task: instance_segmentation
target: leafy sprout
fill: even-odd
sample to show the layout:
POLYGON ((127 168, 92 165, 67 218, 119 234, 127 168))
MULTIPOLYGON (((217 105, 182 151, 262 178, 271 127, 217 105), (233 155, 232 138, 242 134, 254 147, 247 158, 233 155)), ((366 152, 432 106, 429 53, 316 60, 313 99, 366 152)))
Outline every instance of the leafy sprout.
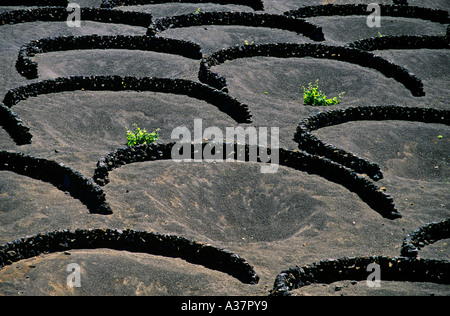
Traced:
POLYGON ((133 124, 134 130, 135 131, 131 131, 127 129, 127 144, 130 148, 131 147, 142 144, 150 144, 156 142, 159 138, 159 133, 157 133, 161 130, 159 128, 154 131, 150 133, 147 132, 146 129, 142 129, 137 126, 137 124, 133 124))
POLYGON ((201 14, 201 8, 199 8, 193 13, 194 15, 194 20, 197 20, 197 17, 195 17, 201 14))
POLYGON ((309 82, 308 87, 306 87, 302 86, 304 104, 306 105, 319 106, 323 105, 327 106, 331 105, 338 104, 344 93, 344 92, 339 94, 338 97, 331 98, 327 98, 319 88, 318 80, 316 80, 314 84, 310 83, 309 82))

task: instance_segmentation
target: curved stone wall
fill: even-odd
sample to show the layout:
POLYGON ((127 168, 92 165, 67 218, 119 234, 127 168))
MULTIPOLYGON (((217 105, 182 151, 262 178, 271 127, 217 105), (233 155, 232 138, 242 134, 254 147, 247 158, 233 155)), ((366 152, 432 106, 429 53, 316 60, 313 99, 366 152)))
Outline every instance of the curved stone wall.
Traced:
POLYGON ((156 255, 174 258, 180 258, 190 263, 202 265, 208 268, 220 271, 228 274, 247 284, 258 284, 259 277, 248 263, 237 255, 222 249, 173 235, 167 235, 143 231, 108 229, 99 228, 88 230, 81 229, 71 230, 52 231, 31 236, 24 237, 0 246, 0 268, 21 260, 35 257, 45 253, 61 252, 76 249, 94 249, 103 248, 156 255))
POLYGON ((196 59, 201 59, 202 55, 200 46, 194 43, 187 41, 145 36, 117 35, 100 36, 98 35, 89 35, 87 36, 74 36, 45 38, 33 41, 21 47, 16 64, 16 68, 20 74, 24 76, 28 79, 33 79, 38 77, 38 65, 31 58, 38 54, 59 51, 97 49, 121 49, 151 51, 179 55, 187 58, 196 59))
MULTIPOLYGON (((3 101, 4 105, 10 108, 18 103, 31 97, 46 94, 80 90, 101 91, 149 91, 184 95, 204 101, 216 107, 221 111, 227 114, 239 123, 251 123, 251 115, 247 106, 236 99, 223 92, 216 90, 206 85, 189 80, 147 77, 141 78, 136 77, 106 76, 92 76, 88 77, 80 76, 75 77, 59 78, 37 82, 24 86, 13 89, 7 92, 3 101)), ((18 144, 31 143, 31 135, 28 130, 17 116, 10 113, 5 119, 0 121, 10 134, 13 133, 12 138, 16 140, 18 144)))
POLYGON ((450 49, 450 44, 448 36, 433 36, 411 35, 403 35, 395 36, 385 35, 387 36, 369 38, 356 41, 347 45, 350 47, 368 51, 392 49, 450 49))
MULTIPOLYGON (((326 5, 305 6, 298 9, 285 12, 284 15, 297 18, 302 18, 324 16, 342 16, 357 15, 366 16, 368 15, 367 4, 324 4, 326 5)), ((421 19, 444 24, 449 24, 449 19, 448 12, 443 10, 405 5, 393 5, 379 4, 383 16, 387 16, 409 18, 421 19)))
MULTIPOLYGON (((149 13, 126 11, 92 8, 80 7, 80 13, 83 21, 91 21, 105 23, 122 24, 143 27, 148 27, 152 22, 152 15, 149 13)), ((47 7, 45 8, 41 8, 21 10, 6 11, 0 13, 0 25, 15 24, 41 21, 44 22, 65 22, 68 17, 68 13, 66 7, 47 7)))
POLYGON ((415 230, 407 235, 404 240, 402 246, 401 251, 401 255, 407 257, 417 257, 420 249, 426 245, 433 243, 439 240, 450 238, 450 218, 437 222, 429 223, 415 230))
POLYGON ((58 6, 67 7, 67 6, 69 2, 68 0, 3 0, 0 2, 0 6, 58 6))
POLYGON ((30 130, 18 116, 15 112, 11 111, 11 109, 0 103, 0 125, 10 136, 14 140, 17 145, 23 145, 31 143, 32 135, 30 130))
POLYGON ((203 59, 200 67, 199 76, 199 80, 217 89, 224 91, 228 91, 226 84, 226 79, 211 71, 211 67, 228 61, 240 58, 260 57, 297 58, 308 57, 329 59, 352 63, 360 66, 374 69, 380 72, 387 77, 391 77, 401 83, 410 90, 413 96, 424 96, 425 94, 422 81, 403 67, 394 64, 381 57, 368 52, 353 48, 340 46, 334 46, 318 44, 307 44, 279 43, 276 44, 247 45, 220 50, 203 59))
POLYGON ((282 15, 270 14, 258 14, 246 12, 201 12, 158 19, 152 23, 148 29, 147 34, 152 36, 169 29, 188 27, 203 25, 234 25, 254 27, 259 27, 274 28, 296 32, 317 41, 323 41, 324 39, 322 28, 302 19, 293 18, 282 15))
POLYGON ((271 294, 273 296, 286 296, 290 295, 290 291, 296 289, 312 284, 321 283, 329 284, 337 281, 348 280, 362 281, 367 280, 370 273, 367 270, 367 266, 374 263, 380 266, 381 276, 381 280, 388 281, 431 282, 441 284, 450 284, 450 261, 444 260, 421 259, 400 257, 370 256, 372 257, 346 257, 338 259, 331 259, 325 260, 302 267, 297 267, 282 271, 276 278, 271 294))
POLYGON ((37 158, 20 153, 13 153, 4 151, 0 151, 0 170, 4 170, 9 171, 35 179, 50 183, 60 190, 70 193, 71 196, 79 200, 88 207, 91 213, 102 214, 111 214, 112 212, 106 200, 103 190, 91 179, 84 176, 70 168, 62 164, 41 158, 37 158))
MULTIPOLYGON (((16 65, 18 72, 30 79, 38 78, 37 65, 32 58, 35 54, 76 49, 130 49, 147 50, 179 55, 201 61, 198 76, 202 83, 187 80, 149 77, 99 76, 59 78, 37 82, 8 91, 0 108, 0 124, 18 145, 30 144, 33 138, 30 130, 11 108, 22 100, 43 94, 82 90, 99 91, 150 91, 185 95, 210 103, 239 123, 251 123, 251 114, 248 107, 224 92, 228 91, 226 79, 210 70, 216 65, 238 58, 262 57, 291 58, 311 57, 338 60, 373 69, 401 83, 415 96, 426 95, 421 80, 406 69, 370 52, 374 50, 393 49, 449 49, 450 24, 446 36, 420 36, 416 35, 386 36, 361 40, 342 46, 288 43, 237 46, 202 57, 200 46, 189 42, 155 37, 158 33, 174 28, 193 27, 203 25, 230 25, 275 28, 299 33, 315 41, 324 41, 324 35, 321 28, 303 19, 308 17, 357 15, 368 17, 367 4, 328 5, 306 6, 278 15, 274 14, 241 12, 201 12, 159 19, 153 23, 151 14, 109 9, 117 6, 165 3, 212 3, 222 5, 234 4, 247 6, 255 11, 264 10, 263 0, 103 0, 100 8, 81 8, 82 19, 86 21, 131 25, 146 28, 148 36, 101 36, 95 35, 48 38, 30 42, 21 48, 16 65)), ((389 105, 340 108, 314 114, 302 120, 296 129, 295 138, 301 151, 279 149, 279 165, 318 176, 344 187, 355 194, 372 209, 385 218, 393 220, 401 217, 391 196, 379 188, 373 180, 382 179, 383 173, 379 165, 329 144, 312 135, 312 131, 328 126, 363 120, 399 120, 450 125, 450 111, 430 108, 404 107, 389 105)), ((257 284, 259 279, 252 266, 239 256, 228 251, 181 237, 141 231, 111 229, 84 229, 51 231, 18 239, 0 246, 0 269, 15 262, 42 254, 77 249, 94 249, 107 248, 183 259, 188 262, 226 273, 246 284, 257 284)), ((276 277, 271 296, 289 295, 292 290, 314 283, 329 283, 341 280, 366 280, 369 274, 366 269, 370 263, 380 264, 382 280, 450 284, 450 261, 418 258, 419 249, 438 240, 450 238, 450 219, 427 224, 408 234, 403 240, 400 257, 375 256, 328 259, 305 266, 284 270, 276 277)), ((0 151, 0 170, 11 172, 46 182, 77 199, 93 214, 113 214, 102 187, 108 183, 111 171, 124 165, 145 161, 170 160, 176 143, 156 144, 120 148, 100 158, 91 179, 65 165, 49 160, 14 152, 0 151)), ((0 6, 39 6, 33 9, 0 12, 0 25, 41 21, 48 22, 65 22, 68 16, 67 8, 68 0, 2 0, 0 6)), ((409 6, 406 0, 393 0, 394 5, 380 5, 384 16, 420 19, 449 25, 448 11, 409 6)), ((222 158, 243 161, 236 156, 244 151, 244 161, 250 162, 249 154, 252 148, 247 145, 240 149, 237 143, 222 143, 233 147, 231 154, 222 158)), ((201 145, 201 150, 214 143, 190 144, 192 158, 201 145)), ((267 163, 258 155, 257 163, 267 163)))
MULTIPOLYGON (((372 182, 358 175, 352 170, 325 158, 304 153, 286 150, 281 148, 279 150, 279 165, 287 167, 312 174, 318 175, 332 182, 342 185, 350 191, 355 193, 374 210, 384 217, 390 219, 396 219, 402 217, 396 208, 392 197, 381 190, 372 182)), ((93 178, 99 185, 106 185, 109 181, 108 176, 110 171, 127 164, 146 161, 165 160, 172 159, 172 151, 176 143, 170 143, 166 144, 158 143, 147 145, 141 145, 133 147, 122 147, 100 158, 96 167, 93 178)), ((224 146, 233 146, 232 150, 222 152, 224 160, 252 161, 249 157, 249 153, 256 149, 248 145, 242 145, 235 143, 223 143, 221 148, 228 148, 224 146), (226 153, 232 153, 227 156, 226 153)), ((191 158, 195 160, 194 152, 198 150, 205 152, 205 146, 209 146, 214 147, 213 143, 203 142, 200 149, 198 144, 190 144, 191 148, 191 158)), ((270 149, 262 148, 262 152, 272 153, 270 149)), ((256 162, 263 162, 258 154, 256 162)))
POLYGON ((104 8, 111 8, 119 6, 124 6, 143 5, 152 4, 175 3, 199 3, 197 4, 206 3, 211 3, 223 5, 231 4, 247 6, 251 8, 256 11, 260 10, 264 10, 264 5, 262 0, 103 0, 101 7, 104 8))
POLYGON ((436 123, 450 125, 450 111, 430 108, 407 107, 401 106, 388 105, 386 106, 371 106, 353 107, 331 110, 332 111, 319 112, 303 120, 298 126, 293 139, 299 144, 299 148, 312 154, 324 156, 343 165, 354 170, 359 173, 365 173, 374 180, 380 180, 383 176, 380 167, 376 164, 345 151, 323 141, 310 132, 325 127, 341 124, 352 121, 371 120, 375 121, 392 120, 415 121, 426 123, 436 123))

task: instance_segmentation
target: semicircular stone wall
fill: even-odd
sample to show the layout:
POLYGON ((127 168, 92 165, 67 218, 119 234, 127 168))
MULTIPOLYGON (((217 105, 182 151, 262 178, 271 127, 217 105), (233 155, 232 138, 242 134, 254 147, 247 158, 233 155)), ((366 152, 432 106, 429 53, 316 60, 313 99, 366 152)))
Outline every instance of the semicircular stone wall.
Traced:
POLYGON ((318 175, 330 181, 341 185, 357 195, 374 210, 384 217, 390 219, 396 219, 402 217, 396 208, 392 197, 384 192, 372 182, 357 174, 352 170, 323 157, 300 152, 286 150, 282 148, 278 148, 278 153, 274 153, 275 149, 263 148, 235 143, 216 143, 204 142, 200 144, 188 144, 166 143, 155 143, 148 145, 141 145, 133 147, 122 147, 100 158, 92 178, 100 185, 106 185, 109 181, 109 172, 126 164, 148 161, 175 159, 173 153, 180 157, 187 154, 182 151, 189 149, 190 158, 195 159, 194 153, 200 150, 203 154, 207 150, 219 156, 224 160, 230 159, 242 162, 276 163, 282 166, 309 173, 318 175), (261 153, 269 155, 273 153, 278 155, 278 162, 261 158, 261 153), (251 153, 256 153, 256 160, 252 159, 251 153))
MULTIPOLYGON (((190 159, 197 159, 195 153, 209 151, 223 154, 222 158, 244 163, 277 164, 341 185, 377 213, 371 229, 375 230, 389 220, 390 228, 402 229, 403 218, 418 228, 398 240, 389 240, 390 246, 400 248, 400 256, 371 255, 334 258, 330 255, 317 262, 276 271, 268 271, 274 262, 257 262, 267 254, 257 251, 270 249, 285 262, 291 262, 293 252, 301 255, 293 260, 304 261, 303 255, 320 256, 303 245, 304 232, 270 244, 248 242, 227 244, 254 259, 255 267, 234 252, 180 236, 145 231, 104 228, 65 230, 58 229, 16 239, 0 246, 0 268, 43 254, 78 249, 109 249, 177 258, 228 274, 245 284, 256 285, 262 280, 255 270, 261 269, 274 282, 271 290, 264 284, 264 291, 271 296, 291 295, 294 290, 313 284, 328 284, 342 280, 363 281, 367 279, 367 267, 372 264, 380 265, 382 281, 427 282, 450 285, 450 261, 419 258, 419 250, 436 241, 450 238, 450 221, 442 210, 436 217, 443 220, 424 223, 410 211, 398 210, 393 197, 377 186, 376 181, 383 179, 383 169, 376 163, 328 143, 312 134, 314 130, 354 121, 406 121, 450 125, 450 111, 433 103, 432 78, 420 78, 401 65, 375 54, 379 50, 448 50, 450 31, 449 11, 409 5, 407 0, 392 0, 393 5, 380 4, 382 14, 391 17, 422 20, 447 25, 446 35, 391 35, 363 39, 340 46, 312 42, 323 42, 327 38, 320 24, 307 18, 335 16, 368 16, 367 4, 345 4, 305 5, 295 10, 273 13, 277 3, 259 0, 102 0, 95 3, 98 8, 81 7, 82 21, 142 27, 142 35, 134 36, 123 34, 40 37, 30 38, 20 27, 20 51, 11 56, 19 74, 28 79, 38 79, 38 66, 33 57, 49 52, 88 49, 114 49, 151 51, 198 60, 198 68, 193 69, 199 81, 170 78, 119 76, 80 76, 28 82, 22 78, 26 83, 6 91, 0 107, 0 125, 14 141, 15 145, 6 144, 7 150, 0 150, 0 170, 46 182, 81 202, 90 212, 75 215, 93 217, 92 223, 112 223, 127 212, 113 212, 104 187, 110 182, 110 173, 124 165, 149 161, 174 160, 174 153, 185 158, 184 150, 190 151, 190 159), (94 176, 88 177, 60 162, 31 154, 47 150, 48 156, 58 157, 57 150, 32 141, 32 130, 13 110, 18 103, 32 97, 68 91, 148 91, 184 95, 207 102, 232 118, 238 125, 254 123, 248 105, 229 95, 226 78, 213 71, 213 67, 235 59, 254 57, 295 58, 309 57, 335 60, 374 70, 402 84, 398 93, 421 97, 427 95, 424 86, 432 92, 425 97, 426 104, 402 106, 392 105, 337 107, 311 114, 311 108, 300 109, 307 115, 299 117, 292 133, 299 150, 256 147, 258 154, 253 156, 255 147, 235 142, 161 143, 118 148, 91 162, 94 176), (164 37, 164 31, 187 27, 194 35, 197 27, 206 25, 229 26, 227 33, 240 27, 276 29, 297 34, 302 43, 279 43, 276 37, 267 44, 251 44, 230 47, 205 55, 200 44, 164 37), (251 8, 254 12, 206 12, 202 10, 192 13, 153 19, 151 6, 140 9, 140 5, 175 4, 239 5, 251 8), (17 152, 15 146, 21 146, 28 154, 17 152), (276 154, 277 162, 266 160, 276 154), (122 5, 136 8, 120 9, 122 5)), ((31 8, 0 11, 0 33, 4 27, 11 38, 16 23, 64 22, 68 19, 67 0, 2 0, 0 6, 27 6, 31 8)), ((281 217, 281 224, 287 223, 289 217, 281 217)), ((438 135, 442 145, 447 136, 438 135)), ((279 260, 274 255, 263 260, 279 260)), ((311 238, 321 239, 320 231, 311 238)), ((76 30, 67 34, 85 34, 76 30)), ((373 254, 375 250, 368 247, 367 253, 373 254)))
POLYGON ((223 49, 205 57, 202 61, 199 72, 199 80, 220 90, 224 91, 228 91, 225 78, 211 71, 211 67, 232 60, 240 58, 261 57, 292 58, 301 58, 305 57, 322 58, 346 62, 377 70, 387 77, 391 77, 401 83, 410 91, 412 95, 418 97, 425 96, 422 80, 406 69, 372 53, 349 47, 318 44, 310 44, 278 43, 276 44, 247 45, 223 49))
POLYGON ((352 121, 363 121, 367 120, 376 121, 393 120, 414 121, 426 123, 434 123, 450 125, 450 111, 431 108, 408 107, 404 106, 386 105, 388 106, 367 106, 343 108, 327 111, 319 112, 304 119, 298 126, 295 134, 294 139, 298 144, 299 148, 315 155, 322 155, 332 160, 342 164, 360 173, 366 174, 376 181, 384 178, 380 168, 377 164, 356 156, 351 153, 336 147, 321 140, 310 132, 325 127, 341 124, 352 121))
POLYGON ((173 235, 168 235, 143 231, 108 229, 98 229, 87 230, 83 229, 51 231, 32 236, 23 237, 0 246, 0 268, 18 261, 38 256, 45 253, 61 252, 76 249, 93 249, 104 248, 134 252, 144 253, 182 259, 194 264, 199 264, 211 269, 217 270, 228 274, 247 284, 258 284, 259 277, 250 265, 241 257, 226 250, 173 235))

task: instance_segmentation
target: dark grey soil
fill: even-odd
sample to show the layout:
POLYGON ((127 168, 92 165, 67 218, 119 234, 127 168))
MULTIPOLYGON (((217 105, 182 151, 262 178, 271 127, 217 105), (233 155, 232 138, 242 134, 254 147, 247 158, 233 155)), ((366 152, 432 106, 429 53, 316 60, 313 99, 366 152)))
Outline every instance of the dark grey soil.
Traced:
MULTIPOLYGON (((321 139, 379 164, 385 177, 376 184, 393 196, 403 218, 394 220, 385 219, 344 187, 320 177, 281 166, 276 174, 261 174, 258 164, 233 162, 215 163, 177 163, 170 161, 136 163, 112 171, 105 193, 113 211, 113 215, 94 215, 79 201, 49 184, 7 171, 0 171, 0 244, 25 236, 53 230, 97 227, 141 230, 178 235, 226 249, 241 256, 253 266, 260 279, 258 285, 247 285, 226 274, 178 259, 104 249, 80 250, 42 255, 7 266, 0 271, 0 295, 268 295, 278 272, 296 265, 303 266, 322 259, 370 255, 399 256, 401 244, 406 234, 427 223, 450 217, 450 128, 444 125, 394 121, 351 122, 314 131, 321 139), (81 266, 81 288, 66 287, 67 265, 73 262, 81 266)), ((447 109, 450 96, 450 55, 448 50, 417 49, 413 50, 388 50, 375 53, 409 70, 423 80, 426 97, 415 97, 400 83, 374 70, 339 61, 308 58, 279 59, 258 57, 226 62, 212 69, 226 78, 231 95, 249 106, 254 123, 241 126, 280 127, 280 147, 294 150, 297 144, 292 140, 298 123, 307 116, 326 109, 302 105, 302 86, 319 79, 321 88, 330 96, 347 92, 338 107, 392 104, 447 109)), ((237 125, 233 119, 208 103, 186 96, 147 92, 90 92, 76 91, 32 97, 12 107, 33 131, 33 144, 18 147, 4 130, 0 128, 0 150, 21 152, 63 163, 92 178, 98 158, 126 144, 126 128, 135 123, 150 130, 161 128, 160 141, 169 142, 174 127, 185 126, 192 130, 194 119, 203 118, 203 127, 216 126, 222 129, 237 125)), ((181 78, 197 81, 199 61, 173 55, 139 51, 115 50, 87 50, 40 54, 35 58, 39 65, 39 80, 76 75, 125 75, 181 78)), ((146 28, 83 21, 82 28, 68 28, 65 23, 52 21, 0 26, 0 99, 9 90, 32 82, 17 74, 15 63, 20 46, 36 39, 53 36, 101 34, 145 35, 146 28)), ((364 17, 317 17, 309 20, 323 28, 327 44, 340 45, 380 34, 408 34, 445 35, 446 25, 415 19, 384 17, 380 29, 368 29, 364 17)), ((310 43, 310 39, 289 31, 233 26, 208 26, 169 30, 159 35, 192 41, 201 45, 203 53, 248 42, 263 43, 287 42, 310 43)), ((326 285, 313 285, 294 291, 294 295, 450 295, 450 286, 430 283, 383 282, 381 288, 369 289, 363 281, 352 284, 349 280, 326 285)), ((205 11, 253 11, 246 6, 203 4, 163 4, 120 8, 126 10, 151 12, 156 18, 193 12, 200 7, 205 11)), ((280 14, 304 5, 323 4, 327 1, 285 0, 266 1, 266 12, 280 14)), ((421 257, 450 260, 450 250, 447 239, 420 250, 421 257)), ((408 1, 412 4, 448 10, 448 0, 408 1)), ((82 6, 99 7, 101 1, 79 1, 82 6)), ((353 3, 368 3, 373 1, 349 1, 353 3)))

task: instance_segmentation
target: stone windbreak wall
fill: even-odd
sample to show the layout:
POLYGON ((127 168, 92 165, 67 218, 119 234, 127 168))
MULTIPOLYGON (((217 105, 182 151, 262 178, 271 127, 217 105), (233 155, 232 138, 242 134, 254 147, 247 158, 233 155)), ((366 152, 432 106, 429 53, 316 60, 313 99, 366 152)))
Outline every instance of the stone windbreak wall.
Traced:
POLYGON ((21 47, 16 64, 16 68, 20 74, 29 79, 33 79, 38 78, 38 64, 31 59, 37 54, 59 51, 97 49, 118 49, 135 50, 150 51, 162 53, 179 55, 191 59, 202 59, 201 49, 199 45, 191 42, 180 40, 142 36, 120 35, 107 35, 103 36, 97 35, 88 35, 86 36, 74 36, 45 38, 33 41, 21 47))
POLYGON ((251 8, 256 11, 264 10, 264 4, 262 0, 103 0, 101 6, 101 7, 106 8, 111 8, 119 6, 124 6, 145 5, 152 4, 175 3, 193 3, 197 4, 210 3, 222 5, 226 5, 229 4, 247 6, 251 8))
POLYGON ((234 25, 254 27, 258 27, 273 28, 296 32, 309 38, 315 41, 324 41, 324 35, 321 28, 305 20, 282 15, 270 14, 258 14, 246 12, 202 12, 176 16, 163 18, 154 21, 148 28, 147 35, 155 35, 169 29, 188 27, 203 25, 234 25))
MULTIPOLYGON (((225 78, 213 72, 212 67, 233 59, 260 56, 284 58, 297 57, 324 58, 347 62, 376 70, 401 83, 416 97, 426 94, 421 80, 408 70, 371 53, 375 50, 392 49, 449 49, 449 26, 445 36, 402 35, 364 39, 342 46, 283 43, 234 47, 203 56, 199 46, 194 43, 165 39, 159 36, 167 29, 205 25, 234 25, 275 28, 295 32, 313 41, 323 41, 325 36, 320 27, 303 19, 318 16, 330 16, 367 15, 367 5, 330 5, 304 6, 281 15, 238 12, 201 12, 153 20, 150 13, 115 10, 108 9, 118 6, 166 3, 205 3, 245 5, 258 12, 265 8, 261 0, 104 0, 101 9, 81 8, 82 20, 138 26, 147 29, 147 36, 89 36, 49 38, 32 41, 22 47, 18 55, 17 70, 28 79, 37 79, 37 65, 33 60, 34 54, 75 49, 130 49, 151 50, 196 59, 200 61, 199 78, 202 83, 179 79, 96 76, 60 78, 33 83, 9 91, 0 107, 0 124, 11 136, 18 146, 32 142, 32 132, 12 109, 19 101, 43 94, 82 90, 101 91, 153 91, 186 95, 206 101, 232 117, 238 123, 251 123, 251 114, 247 106, 229 95, 225 78)), ((393 220, 401 217, 391 196, 379 189, 373 181, 360 175, 364 173, 376 181, 383 177, 382 170, 377 164, 340 149, 315 137, 312 132, 323 127, 363 120, 399 120, 450 125, 449 110, 391 106, 366 106, 334 109, 302 119, 294 135, 302 152, 280 149, 280 165, 300 171, 321 176, 354 192, 375 211, 385 218, 393 220)), ((78 229, 48 232, 18 239, 0 246, 0 267, 44 253, 80 249, 106 248, 181 258, 189 262, 227 273, 244 283, 255 284, 260 279, 251 266, 242 258, 225 250, 176 236, 147 232, 111 229, 78 229)), ((287 269, 277 275, 270 295, 289 295, 292 290, 316 283, 330 283, 340 280, 367 280, 366 267, 373 262, 381 266, 383 280, 450 284, 449 261, 419 258, 418 253, 421 248, 438 240, 449 238, 449 219, 422 225, 403 239, 400 257, 372 256, 323 260, 306 266, 287 269)), ((126 164, 172 158, 171 152, 175 143, 163 144, 158 144, 120 148, 99 158, 93 179, 89 178, 62 164, 46 159, 13 152, 0 151, 0 170, 13 172, 49 183, 84 203, 91 213, 107 215, 112 213, 101 187, 108 183, 109 172, 126 164)), ((44 8, 0 12, 0 25, 41 21, 64 22, 67 18, 67 0, 5 0, 0 5, 57 6, 44 8)), ((443 24, 449 24, 448 11, 409 6, 406 0, 393 0, 394 5, 381 5, 383 15, 395 17, 421 19, 443 24)), ((210 144, 202 143, 202 149, 210 144)))
POLYGON ((392 78, 404 85, 410 91, 412 95, 417 97, 425 95, 422 80, 406 69, 372 53, 358 49, 348 47, 317 44, 310 44, 278 43, 276 44, 246 45, 224 49, 204 57, 199 72, 199 80, 222 91, 228 91, 225 78, 211 71, 211 67, 232 60, 240 58, 261 57, 290 58, 301 58, 305 57, 322 58, 346 62, 373 69, 379 71, 388 78, 392 78))
MULTIPOLYGON (((279 165, 305 172, 321 176, 330 181, 341 185, 351 191, 356 193, 361 199, 382 216, 393 220, 402 216, 396 208, 392 197, 381 190, 372 182, 361 176, 352 170, 330 160, 326 158, 295 151, 291 151, 279 148, 279 165)), ((175 143, 156 143, 158 144, 142 145, 131 147, 122 147, 100 158, 97 164, 93 178, 99 185, 105 185, 109 183, 109 172, 128 164, 146 161, 168 160, 173 158, 172 153, 175 143)), ((255 162, 250 159, 249 153, 254 152, 261 153, 261 149, 271 155, 271 148, 257 148, 247 145, 243 145, 236 143, 223 143, 221 147, 226 148, 230 145, 232 150, 221 152, 224 160, 229 159, 244 162, 254 162, 261 163, 265 161, 258 155, 255 162), (241 152, 243 158, 238 158, 241 152)), ((199 150, 205 153, 205 147, 209 146, 207 150, 216 149, 213 143, 204 142, 201 144, 190 144, 191 154, 199 150)))
POLYGON ((41 81, 10 90, 6 94, 0 109, 6 115, 0 117, 0 123, 16 142, 20 145, 32 143, 32 135, 30 130, 18 116, 18 115, 9 109, 16 104, 31 97, 47 94, 69 91, 147 91, 185 95, 194 98, 207 102, 227 114, 239 123, 247 123, 251 122, 251 114, 247 106, 229 95, 203 84, 189 80, 147 77, 142 78, 130 76, 123 77, 119 76, 76 76, 72 77, 59 78, 41 81))
POLYGON ((343 108, 327 111, 319 112, 305 119, 298 125, 297 130, 294 136, 294 140, 298 143, 299 148, 315 155, 322 155, 330 159, 346 166, 360 173, 364 173, 376 180, 383 178, 381 170, 377 164, 356 156, 351 153, 338 148, 321 140, 310 132, 325 127, 341 124, 352 121, 359 121, 370 120, 374 121, 393 120, 413 121, 427 123, 434 123, 450 125, 450 111, 430 108, 407 107, 403 106, 388 105, 386 106, 367 106, 343 108))
POLYGON ((31 178, 47 182, 51 184, 62 191, 70 193, 71 196, 79 200, 88 207, 91 213, 104 214, 111 214, 112 212, 102 189, 91 179, 86 177, 69 167, 57 162, 38 157, 34 157, 20 153, 15 153, 4 151, 0 151, 0 170, 11 171, 15 173, 27 176, 31 178))
POLYGON ((259 282, 259 277, 250 265, 241 257, 226 250, 173 235, 168 235, 143 231, 108 229, 78 229, 70 230, 51 231, 18 239, 0 246, 0 268, 18 261, 38 256, 45 253, 61 252, 76 249, 96 249, 103 248, 150 254, 183 259, 190 263, 202 265, 208 268, 220 271, 228 274, 247 284, 255 284, 259 282))

